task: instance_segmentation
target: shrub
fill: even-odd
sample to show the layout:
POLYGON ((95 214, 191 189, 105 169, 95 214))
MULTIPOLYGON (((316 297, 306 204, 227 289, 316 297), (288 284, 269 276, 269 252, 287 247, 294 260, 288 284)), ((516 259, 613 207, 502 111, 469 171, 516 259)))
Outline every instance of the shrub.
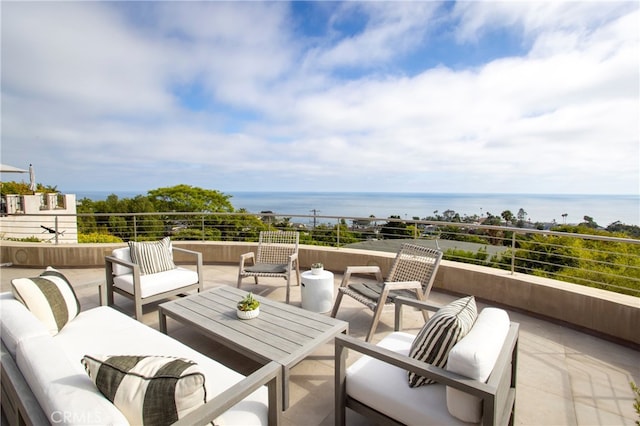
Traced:
POLYGON ((78 233, 78 243, 121 243, 124 241, 120 238, 106 233, 91 232, 93 233, 78 233))

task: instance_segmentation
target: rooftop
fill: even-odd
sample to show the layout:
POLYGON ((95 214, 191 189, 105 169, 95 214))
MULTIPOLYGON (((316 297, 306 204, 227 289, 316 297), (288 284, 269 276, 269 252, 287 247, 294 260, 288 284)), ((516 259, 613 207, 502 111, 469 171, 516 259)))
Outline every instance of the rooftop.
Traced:
MULTIPOLYGON (((579 331, 509 310, 511 320, 520 323, 518 376, 515 425, 633 425, 638 417, 633 408, 634 396, 629 385, 630 380, 640 384, 640 354, 635 350, 579 331)), ((290 382, 291 406, 283 415, 284 425, 333 425, 333 346, 328 344, 292 369, 290 382)), ((171 336, 237 370, 247 374, 258 366, 255 362, 208 340, 196 332, 169 319, 168 328, 171 336)), ((371 311, 345 297, 338 318, 349 322, 349 331, 352 336, 364 339, 371 319, 371 311)), ((220 285, 235 285, 237 278, 237 265, 204 265, 205 289, 220 285)), ((256 286, 247 279, 242 288, 274 300, 285 301, 285 282, 280 279, 261 279, 261 284, 256 286)), ((104 279, 104 268, 70 268, 61 270, 74 285, 104 279)), ((11 279, 38 275, 41 270, 10 267, 0 268, 0 290, 9 292, 11 279)), ((77 292, 84 310, 100 304, 96 290, 83 289, 77 292)), ((405 330, 416 333, 423 324, 421 314, 405 309, 405 330)), ((393 315, 390 311, 384 314, 374 339, 374 343, 392 331, 393 315)), ((152 328, 158 329, 158 317, 156 305, 145 306, 143 322, 152 328)), ((443 304, 453 300, 454 296, 436 290, 431 293, 430 300, 443 304)), ((133 303, 116 294, 116 303, 127 314, 133 315, 133 303)), ((292 285, 291 294, 292 305, 300 306, 300 288, 292 285)), ((368 423, 354 413, 348 413, 348 424, 363 425, 368 423)), ((342 277, 336 273, 334 285, 338 286, 342 277)), ((356 360, 353 354, 348 360, 348 364, 356 360)), ((479 308, 486 306, 479 302, 479 308)))

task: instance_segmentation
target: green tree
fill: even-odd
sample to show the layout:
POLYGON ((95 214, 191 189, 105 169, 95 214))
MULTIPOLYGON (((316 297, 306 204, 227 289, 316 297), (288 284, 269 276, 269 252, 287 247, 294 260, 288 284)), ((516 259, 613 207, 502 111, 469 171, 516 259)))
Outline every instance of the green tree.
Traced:
POLYGON ((381 231, 381 237, 386 238, 392 239, 401 238, 412 235, 411 230, 408 230, 407 223, 401 220, 400 216, 394 215, 389 217, 390 220, 382 226, 381 231))
POLYGON ((515 216, 513 214, 510 210, 506 210, 501 213, 501 217, 505 220, 507 226, 508 225, 513 222, 513 220, 515 216))
POLYGON ((148 191, 148 198, 155 207, 156 211, 163 212, 234 212, 233 207, 229 200, 231 196, 222 193, 216 190, 209 190, 182 184, 171 187, 160 188, 148 191))
MULTIPOLYGON (((2 182, 0 185, 0 195, 29 195, 34 193, 29 188, 29 183, 23 182, 10 181, 6 182, 2 182)), ((36 183, 36 192, 47 193, 57 193, 58 191, 56 186, 46 186, 40 183, 36 183)))
POLYGON ((598 224, 596 223, 592 217, 585 215, 583 218, 584 222, 580 224, 590 228, 595 228, 593 229, 599 228, 598 224))

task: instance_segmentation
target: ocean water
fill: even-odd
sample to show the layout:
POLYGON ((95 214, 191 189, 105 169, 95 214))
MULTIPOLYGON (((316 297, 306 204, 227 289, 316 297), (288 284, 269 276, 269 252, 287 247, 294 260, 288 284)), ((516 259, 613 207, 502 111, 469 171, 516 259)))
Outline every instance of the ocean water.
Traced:
MULTIPOLYGON (((521 208, 527 213, 527 218, 533 222, 579 223, 583 221, 584 216, 590 216, 598 224, 605 227, 617 220, 625 224, 640 226, 640 195, 584 195, 548 194, 466 194, 442 193, 312 192, 224 192, 232 196, 230 200, 235 209, 243 208, 252 213, 271 211, 279 215, 305 215, 363 217, 374 216, 380 218, 387 218, 393 215, 408 219, 432 216, 436 210, 440 215, 446 210, 452 210, 463 216, 485 216, 489 213, 498 216, 505 210, 510 210, 515 216, 521 208), (561 215, 567 213, 566 219, 561 215)), ((121 198, 131 198, 142 193, 138 192, 100 192, 76 191, 77 199, 88 198, 96 201, 105 199, 108 195, 114 193, 121 198)))

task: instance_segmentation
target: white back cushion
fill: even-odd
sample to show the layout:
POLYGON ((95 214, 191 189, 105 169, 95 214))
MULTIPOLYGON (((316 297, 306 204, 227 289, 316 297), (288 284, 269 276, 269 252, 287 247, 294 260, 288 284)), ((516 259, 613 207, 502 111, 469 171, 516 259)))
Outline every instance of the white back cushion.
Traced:
MULTIPOLYGON (((123 261, 131 262, 130 251, 129 247, 124 248, 114 249, 112 252, 112 256, 120 260, 125 260, 123 261)), ((113 272, 115 276, 132 273, 134 271, 130 268, 117 264, 113 264, 113 272)))
MULTIPOLYGON (((505 310, 494 308, 485 308, 481 312, 470 332, 454 346, 449 353, 446 369, 481 382, 486 382, 492 371, 508 332, 510 324, 508 315, 505 310)), ((477 397, 462 392, 447 386, 446 390, 447 398, 447 406, 450 414, 465 422, 478 423, 482 417, 482 411, 481 400, 477 397)))
POLYGON ((17 345, 22 340, 50 334, 46 326, 29 311, 26 306, 14 298, 13 294, 9 292, 0 294, 0 335, 4 344, 11 355, 15 358, 17 345))

